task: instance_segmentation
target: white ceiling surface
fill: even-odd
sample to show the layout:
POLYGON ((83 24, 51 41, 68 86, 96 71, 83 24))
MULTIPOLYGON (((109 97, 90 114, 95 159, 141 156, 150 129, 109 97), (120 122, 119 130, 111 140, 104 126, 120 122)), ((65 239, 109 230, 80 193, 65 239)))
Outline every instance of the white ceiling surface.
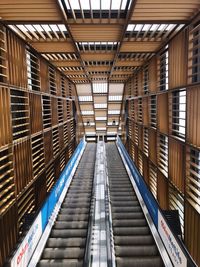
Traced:
POLYGON ((120 133, 121 128, 120 124, 121 108, 123 94, 124 88, 124 83, 109 83, 105 82, 98 82, 83 84, 76 84, 77 89, 77 93, 79 98, 79 102, 84 124, 85 128, 85 132, 87 135, 100 134, 115 134, 120 133))

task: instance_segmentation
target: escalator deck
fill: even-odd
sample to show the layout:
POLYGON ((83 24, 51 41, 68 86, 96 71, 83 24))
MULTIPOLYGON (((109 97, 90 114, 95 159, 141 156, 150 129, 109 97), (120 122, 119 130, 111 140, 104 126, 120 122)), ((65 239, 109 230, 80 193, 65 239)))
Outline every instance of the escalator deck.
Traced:
POLYGON ((81 159, 71 183, 69 189, 63 202, 58 215, 46 244, 40 260, 37 266, 42 267, 52 266, 55 267, 84 267, 84 258, 87 240, 88 228, 93 187, 94 173, 96 153, 96 144, 87 144, 86 148, 81 159))
POLYGON ((106 147, 108 174, 112 216, 112 224, 114 239, 116 266, 119 267, 153 267, 164 266, 156 245, 136 195, 119 153, 115 144, 107 144, 106 147))

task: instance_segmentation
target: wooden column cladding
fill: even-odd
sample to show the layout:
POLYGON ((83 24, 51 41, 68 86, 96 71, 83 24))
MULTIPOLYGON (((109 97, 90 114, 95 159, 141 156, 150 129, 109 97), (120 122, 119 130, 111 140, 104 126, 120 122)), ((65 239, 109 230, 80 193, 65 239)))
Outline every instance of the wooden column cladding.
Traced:
POLYGON ((6 83, 8 79, 8 68, 7 53, 7 49, 6 34, 6 30, 4 26, 2 25, 0 25, 0 82, 2 83, 6 83))
MULTIPOLYGON (((0 139, 0 250, 0 266, 2 266, 6 258, 14 247, 18 239, 27 229, 30 225, 26 223, 37 214, 36 211, 41 207, 48 193, 52 188, 75 150, 76 144, 82 137, 82 120, 76 125, 72 110, 72 98, 76 98, 76 91, 73 83, 57 69, 43 58, 32 48, 26 43, 15 35, 11 30, 0 24, 0 139), (79 132, 76 143, 75 132, 79 132)), ((76 109, 80 111, 78 104, 76 109)))
POLYGON ((164 94, 159 94, 157 97, 157 119, 158 129, 163 133, 168 134, 169 128, 168 130, 169 124, 169 114, 168 93, 162 93, 164 94))
POLYGON ((17 223, 17 216, 18 218, 17 211, 17 207, 14 203, 4 215, 1 215, 0 220, 1 237, 0 240, 0 266, 3 266, 4 263, 6 258, 7 258, 10 253, 15 246, 17 241, 18 236, 17 223))
POLYGON ((184 144, 172 138, 169 138, 169 178, 176 187, 182 192, 184 192, 185 180, 184 170, 185 152, 184 144))
POLYGON ((187 82, 187 43, 186 41, 188 37, 187 36, 187 30, 184 30, 178 34, 171 42, 169 46, 169 89, 185 86, 187 82))
POLYGON ((8 57, 9 77, 9 84, 20 88, 26 88, 27 90, 28 82, 27 74, 26 55, 26 46, 24 42, 18 38, 17 39, 14 33, 13 33, 9 30, 7 30, 7 45, 8 53, 7 51, 8 57))
POLYGON ((149 155, 150 160, 155 164, 157 163, 157 145, 156 147, 157 141, 157 135, 155 130, 153 129, 149 129, 149 155))
POLYGON ((158 67, 157 62, 157 58, 155 55, 150 61, 148 68, 149 68, 149 91, 152 92, 153 92, 157 91, 157 65, 158 67))
POLYGON ((6 87, 0 86, 0 147, 11 143, 12 141, 12 131, 11 127, 10 110, 10 92, 8 88, 6 87))
POLYGON ((157 197, 159 204, 162 209, 168 209, 168 182, 165 176, 158 170, 157 175, 157 197))
POLYGON ((31 121, 30 119, 31 125, 31 133, 33 134, 42 131, 43 127, 42 116, 42 104, 41 95, 33 93, 30 93, 29 95, 30 113, 31 121))
POLYGON ((200 148, 200 86, 197 86, 193 88, 189 88, 187 91, 187 142, 190 144, 192 144, 197 147, 200 148))
POLYGON ((200 241, 200 217, 198 212, 186 201, 185 210, 185 243, 189 251, 196 262, 199 267, 200 259, 199 247, 200 241))
POLYGON ((25 188, 26 188, 33 178, 32 158, 31 151, 31 142, 29 137, 21 139, 20 139, 15 143, 13 148, 14 160, 14 169, 15 177, 16 195, 20 194, 25 188))

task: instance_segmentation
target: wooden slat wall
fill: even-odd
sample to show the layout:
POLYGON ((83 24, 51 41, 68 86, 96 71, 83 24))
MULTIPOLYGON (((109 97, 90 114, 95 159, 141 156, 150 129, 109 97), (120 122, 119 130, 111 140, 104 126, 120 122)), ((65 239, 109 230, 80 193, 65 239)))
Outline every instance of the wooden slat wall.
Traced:
MULTIPOLYGON (((125 119, 122 115, 122 140, 129 149, 129 154, 141 172, 142 169, 144 179, 149 187, 155 195, 163 209, 178 209, 182 228, 188 250, 192 255, 196 261, 198 266, 200 266, 200 259, 198 251, 200 241, 198 237, 200 232, 200 208, 199 201, 200 191, 199 187, 200 153, 200 110, 199 106, 200 100, 200 51, 199 47, 200 43, 199 39, 200 33, 200 14, 196 19, 181 32, 170 41, 163 46, 159 52, 143 65, 141 69, 134 73, 125 86, 125 91, 122 106, 122 112, 124 113, 125 103, 128 101, 129 108, 128 115, 128 122, 125 123, 125 119), (148 91, 145 96, 143 89, 138 90, 138 73, 143 70, 148 65, 148 80, 148 91), (136 137, 136 125, 139 125, 139 133, 136 137), (129 125, 128 137, 126 135, 126 125, 129 125), (140 109, 140 103, 142 97, 142 110, 140 109), (141 135, 141 127, 144 131, 141 135), (155 105, 154 96, 157 100, 155 105), (143 118, 141 124, 141 113, 143 118), (186 104, 185 101, 185 91, 186 93, 186 104), (127 101, 128 97, 132 99, 127 101), (139 106, 138 110, 134 108, 139 106), (156 154, 158 151, 158 158, 156 154)), ((142 77, 142 84, 144 84, 144 74, 142 77)))
POLYGON ((157 70, 158 72, 157 67, 157 59, 156 57, 152 57, 154 58, 150 61, 149 68, 149 91, 151 92, 155 92, 157 89, 157 70))
POLYGON ((72 111, 72 97, 77 100, 76 89, 73 83, 71 82, 62 74, 62 83, 61 80, 61 72, 55 69, 45 60, 10 30, 0 24, 0 40, 4 41, 0 46, 0 55, 2 59, 2 68, 0 65, 0 178, 0 265, 1 267, 9 254, 10 254, 18 239, 26 230, 24 221, 27 216, 35 216, 37 211, 41 206, 47 194, 51 189, 60 175, 84 133, 84 129, 81 116, 79 104, 75 102, 77 113, 77 126, 75 123, 74 115, 72 111), (30 76, 31 64, 34 65, 34 70, 37 75, 33 78, 30 76), (51 79, 51 84, 49 81, 49 68, 53 69, 51 79), (29 63, 29 69, 25 64, 29 63), (34 60, 30 60, 32 56, 34 60))
POLYGON ((30 183, 33 178, 32 169, 32 159, 30 151, 31 151, 31 143, 29 138, 25 138, 23 139, 18 141, 14 146, 14 151, 13 149, 14 157, 14 167, 15 179, 16 193, 17 195, 23 191, 25 187, 30 183))
POLYGON ((200 261, 199 245, 200 243, 200 217, 198 212, 186 201, 185 210, 185 243, 195 261, 199 267, 200 261))
POLYGON ((0 87, 0 147, 8 144, 12 142, 12 138, 11 136, 12 134, 10 116, 10 104, 9 89, 5 87, 1 86, 0 87))
POLYGON ((180 32, 175 38, 174 38, 170 44, 169 49, 169 89, 178 87, 185 86, 187 82, 187 43, 186 41, 188 37, 187 34, 187 30, 180 32))
POLYGON ((164 209, 168 209, 168 182, 165 176, 158 170, 157 175, 158 175, 157 180, 157 189, 158 187, 157 194, 157 198, 161 208, 164 209))
POLYGON ((10 253, 11 250, 15 247, 18 235, 17 226, 17 208, 15 203, 4 215, 0 217, 0 227, 1 231, 0 246, 0 266, 3 266, 3 264, 6 258, 10 253))
POLYGON ((173 184, 182 192, 184 192, 185 179, 184 174, 184 163, 183 163, 185 159, 185 149, 183 144, 171 138, 169 138, 169 177, 172 181, 173 184))
POLYGON ((26 47, 24 42, 17 38, 16 37, 14 33, 13 33, 9 30, 7 30, 7 41, 8 45, 7 46, 8 52, 8 56, 9 76, 9 83, 12 85, 22 88, 27 88, 27 79, 26 58, 26 47))
POLYGON ((195 146, 200 147, 200 122, 199 124, 200 118, 200 88, 198 85, 197 87, 191 88, 188 90, 187 91, 187 140, 189 144, 193 144, 195 146))
POLYGON ((31 121, 30 119, 31 125, 31 133, 34 134, 34 133, 42 131, 43 127, 42 118, 42 108, 41 95, 37 95, 37 94, 30 93, 29 96, 30 102, 29 100, 30 107, 30 111, 31 121))
POLYGON ((169 118, 168 113, 169 115, 168 104, 168 93, 163 93, 165 94, 159 94, 157 97, 157 121, 158 129, 163 133, 168 134, 169 118))
POLYGON ((157 162, 157 148, 156 146, 157 142, 157 138, 156 131, 154 129, 150 129, 149 132, 149 146, 151 149, 149 151, 149 157, 154 164, 158 163, 157 162))

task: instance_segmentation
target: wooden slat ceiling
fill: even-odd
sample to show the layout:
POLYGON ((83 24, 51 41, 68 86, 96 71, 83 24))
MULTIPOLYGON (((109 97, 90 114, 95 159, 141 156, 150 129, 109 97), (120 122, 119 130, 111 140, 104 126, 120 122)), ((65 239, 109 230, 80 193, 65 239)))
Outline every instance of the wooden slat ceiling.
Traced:
MULTIPOLYGON (((0 16, 2 21, 29 43, 48 60, 67 75, 70 79, 81 86, 85 83, 86 87, 90 87, 90 93, 81 96, 89 95, 93 97, 92 103, 89 103, 88 109, 89 114, 83 114, 86 130, 89 132, 111 132, 116 131, 118 125, 112 125, 112 118, 119 119, 118 124, 120 120, 118 114, 109 114, 110 107, 114 106, 109 104, 109 96, 110 84, 118 84, 123 83, 148 60, 171 38, 187 24, 200 10, 200 0, 0 0, 0 16), (104 111, 108 115, 99 117, 105 117, 107 120, 102 120, 95 119, 96 114, 104 113, 93 106, 100 102, 100 94, 94 94, 93 89, 93 83, 101 84, 105 81, 109 89, 106 94, 107 106, 104 111), (91 114, 91 107, 93 107, 93 114, 91 114), (88 118, 90 122, 87 126, 88 118)), ((83 108, 88 102, 84 103, 80 102, 83 108)), ((118 109, 119 105, 115 107, 118 109)))

